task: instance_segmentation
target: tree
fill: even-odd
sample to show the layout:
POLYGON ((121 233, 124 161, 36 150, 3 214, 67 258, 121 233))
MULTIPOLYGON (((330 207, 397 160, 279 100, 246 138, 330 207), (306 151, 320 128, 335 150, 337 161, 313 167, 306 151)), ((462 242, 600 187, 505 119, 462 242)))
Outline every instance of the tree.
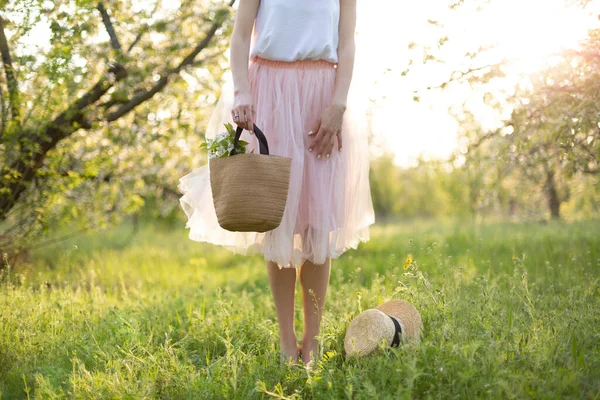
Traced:
POLYGON ((560 218, 560 205, 567 197, 560 197, 556 179, 561 175, 570 178, 579 173, 596 175, 600 174, 600 105, 598 98, 600 85, 600 30, 590 31, 588 39, 582 45, 580 49, 566 52, 556 64, 532 78, 531 84, 517 92, 516 97, 518 103, 506 125, 514 132, 506 136, 507 142, 503 152, 510 162, 529 171, 531 176, 538 177, 543 183, 548 205, 552 218, 560 218))
POLYGON ((0 87, 0 232, 0 250, 23 244, 24 240, 34 234, 47 231, 52 224, 65 220, 65 216, 77 217, 83 225, 102 226, 138 209, 146 197, 163 191, 175 195, 172 182, 190 168, 195 158, 190 146, 197 144, 202 134, 201 125, 218 93, 222 71, 223 55, 231 28, 230 13, 233 2, 183 1, 176 10, 160 0, 143 5, 122 0, 109 2, 18 0, 3 2, 0 17, 0 50, 4 72, 0 87), (31 51, 24 44, 28 36, 39 26, 47 26, 49 46, 45 49, 31 51))
MULTIPOLYGON (((600 81, 598 64, 600 44, 598 31, 590 31, 588 40, 576 51, 565 52, 556 57, 559 61, 538 75, 530 77, 529 85, 522 86, 514 93, 492 93, 486 88, 490 82, 504 79, 504 68, 508 61, 486 57, 487 62, 479 62, 489 49, 484 47, 467 52, 464 56, 464 65, 449 73, 441 82, 432 82, 426 89, 430 92, 442 91, 454 86, 466 84, 473 90, 478 90, 486 104, 498 110, 515 108, 503 129, 488 131, 468 128, 461 133, 467 144, 462 155, 466 161, 459 169, 475 169, 471 175, 475 177, 480 171, 487 183, 471 191, 471 204, 477 203, 476 192, 484 200, 497 195, 500 202, 506 200, 503 196, 515 196, 514 188, 527 189, 531 194, 541 188, 546 198, 546 204, 552 218, 559 218, 561 204, 570 198, 569 181, 579 174, 598 175, 600 161, 598 96, 600 81), (527 184, 514 183, 517 176, 527 184)), ((444 51, 454 39, 443 34, 443 21, 430 20, 429 24, 435 29, 441 29, 437 40, 430 44, 411 44, 412 59, 403 75, 409 74, 420 59, 423 66, 430 64, 439 66, 444 64, 444 51)), ((450 1, 448 5, 451 9, 459 10, 464 7, 485 7, 486 1, 480 0, 450 1)), ((452 110, 459 120, 469 120, 469 109, 464 103, 459 110, 452 110)), ((571 0, 581 7, 587 7, 589 0, 571 0)), ((425 94, 422 89, 414 96, 417 101, 425 94)))

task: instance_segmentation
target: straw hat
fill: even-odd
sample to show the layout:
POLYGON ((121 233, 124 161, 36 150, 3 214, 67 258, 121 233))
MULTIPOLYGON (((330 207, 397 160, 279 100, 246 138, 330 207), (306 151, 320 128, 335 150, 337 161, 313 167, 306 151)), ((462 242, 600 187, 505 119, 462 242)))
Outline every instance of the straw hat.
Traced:
POLYGON ((393 347, 398 346, 403 339, 414 344, 419 343, 422 326, 422 320, 420 314, 412 304, 402 300, 392 300, 376 307, 362 312, 351 322, 346 334, 344 342, 344 349, 348 355, 366 356, 376 350, 382 342, 393 347))

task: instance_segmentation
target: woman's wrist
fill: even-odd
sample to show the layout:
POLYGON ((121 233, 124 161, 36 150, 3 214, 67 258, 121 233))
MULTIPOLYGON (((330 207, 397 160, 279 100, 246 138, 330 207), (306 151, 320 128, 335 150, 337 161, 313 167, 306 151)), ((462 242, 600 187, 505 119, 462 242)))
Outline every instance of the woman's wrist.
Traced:
POLYGON ((347 106, 347 96, 345 96, 342 90, 335 90, 333 95, 330 101, 330 105, 340 109, 345 110, 347 106))
POLYGON ((345 102, 342 102, 334 100, 330 103, 331 108, 332 107, 333 107, 338 110, 343 112, 346 110, 347 106, 345 102))

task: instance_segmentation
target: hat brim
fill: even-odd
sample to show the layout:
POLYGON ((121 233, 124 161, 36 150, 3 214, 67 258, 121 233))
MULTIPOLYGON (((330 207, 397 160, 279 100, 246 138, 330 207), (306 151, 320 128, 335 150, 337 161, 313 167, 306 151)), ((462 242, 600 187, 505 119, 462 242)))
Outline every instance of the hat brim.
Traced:
POLYGON ((384 313, 375 309, 369 309, 362 312, 352 320, 346 332, 344 343, 344 348, 347 355, 367 356, 377 350, 383 342, 391 344, 395 331, 392 320, 384 313))
POLYGON ((402 330, 402 336, 412 343, 418 343, 420 340, 420 335, 422 328, 422 319, 417 309, 411 304, 402 300, 391 300, 374 308, 397 319, 400 323, 402 330))

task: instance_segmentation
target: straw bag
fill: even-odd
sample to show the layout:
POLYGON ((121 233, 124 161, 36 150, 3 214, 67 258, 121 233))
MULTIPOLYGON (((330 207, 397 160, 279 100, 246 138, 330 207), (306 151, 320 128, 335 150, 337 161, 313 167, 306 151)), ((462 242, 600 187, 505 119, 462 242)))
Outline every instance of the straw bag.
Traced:
POLYGON ((267 232, 279 226, 285 209, 288 193, 291 165, 291 158, 278 156, 270 155, 266 137, 258 127, 254 124, 254 132, 259 142, 260 154, 236 154, 235 150, 243 130, 241 127, 237 127, 234 142, 234 148, 228 157, 209 159, 210 181, 214 204, 219 224, 224 230, 243 232, 267 232))

